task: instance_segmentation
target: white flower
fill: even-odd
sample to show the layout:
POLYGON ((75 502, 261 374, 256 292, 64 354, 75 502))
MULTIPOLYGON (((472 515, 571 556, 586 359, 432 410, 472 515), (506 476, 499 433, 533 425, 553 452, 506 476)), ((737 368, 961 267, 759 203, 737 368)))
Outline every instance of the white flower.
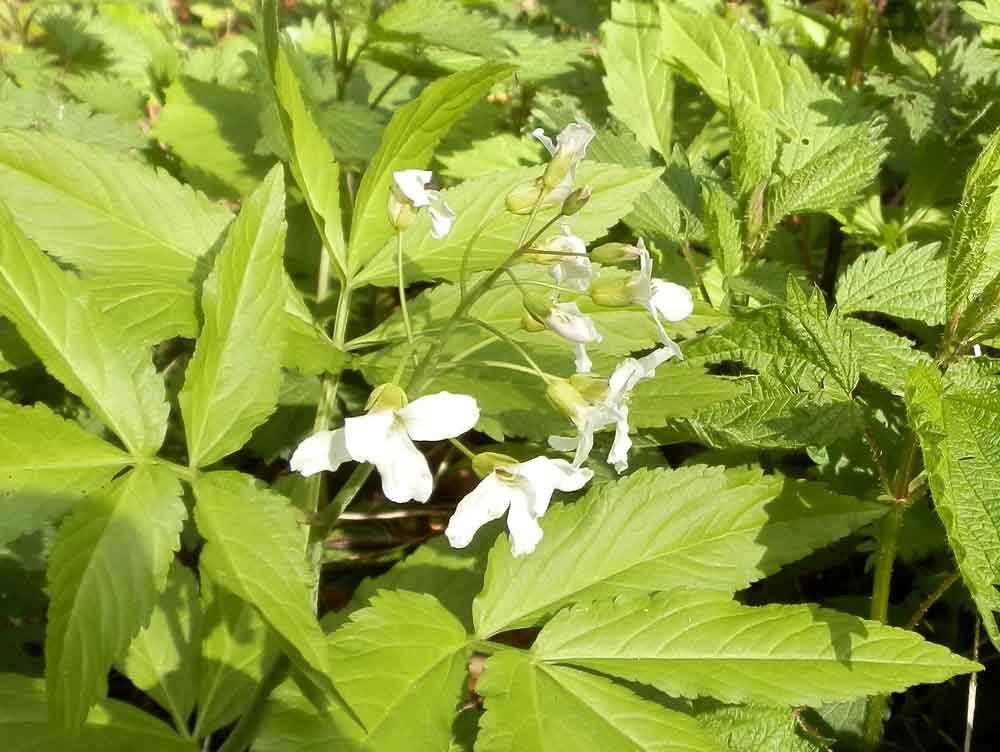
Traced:
POLYGON ((558 135, 555 144, 540 127, 532 132, 532 136, 542 143, 552 157, 543 176, 543 184, 553 192, 546 198, 551 199, 555 196, 562 202, 572 190, 577 165, 584 159, 588 145, 595 136, 595 131, 589 124, 574 122, 565 127, 558 135))
POLYGON ((662 344, 670 348, 676 357, 682 357, 680 349, 667 334, 661 322, 661 317, 668 322, 678 322, 690 316, 694 307, 693 298, 689 290, 680 285, 652 277, 652 260, 641 237, 636 247, 639 252, 640 271, 630 284, 633 302, 644 307, 650 314, 656 327, 662 344))
POLYGON ((323 471, 332 471, 348 460, 374 463, 382 478, 383 494, 391 501, 401 503, 411 500, 426 502, 432 493, 432 477, 427 461, 412 441, 435 441, 459 436, 472 428, 479 419, 479 409, 475 399, 469 396, 442 392, 418 398, 404 406, 395 407, 377 403, 368 414, 347 419, 343 428, 318 433, 305 439, 294 452, 290 462, 292 470, 307 476, 323 471))
POLYGON ((581 412, 574 420, 578 430, 578 437, 549 436, 549 446, 560 451, 575 451, 573 465, 579 467, 588 457, 593 447, 595 432, 610 426, 615 426, 615 435, 607 460, 621 474, 628 466, 628 451, 632 446, 628 422, 629 410, 628 403, 633 389, 640 381, 654 377, 657 366, 675 356, 674 348, 665 346, 639 359, 627 358, 618 365, 609 380, 607 391, 600 402, 581 412))
POLYGON ((390 191, 390 216, 395 217, 397 213, 393 208, 392 201, 406 200, 413 209, 428 208, 432 224, 431 234, 436 239, 441 239, 449 233, 454 222, 455 214, 442 198, 440 192, 426 189, 432 178, 432 171, 413 170, 394 171, 393 176, 396 191, 390 191))
POLYGON ((544 246, 544 250, 573 255, 561 256, 550 268, 550 273, 556 283, 578 292, 585 292, 589 289, 592 277, 592 267, 584 241, 573 234, 567 225, 562 225, 562 234, 549 239, 544 246))
POLYGON ((546 327, 564 339, 574 343, 576 352, 575 366, 578 373, 589 373, 592 365, 586 351, 586 345, 592 343, 600 343, 603 339, 592 319, 580 311, 575 302, 554 304, 545 322, 546 327))
POLYGON ((512 553, 515 557, 532 553, 544 535, 538 520, 546 513, 554 490, 577 491, 590 481, 593 475, 592 471, 574 467, 564 460, 538 457, 526 462, 499 466, 483 479, 475 489, 462 499, 447 526, 446 534, 451 545, 458 549, 468 545, 479 528, 507 512, 507 524, 510 535, 512 553))

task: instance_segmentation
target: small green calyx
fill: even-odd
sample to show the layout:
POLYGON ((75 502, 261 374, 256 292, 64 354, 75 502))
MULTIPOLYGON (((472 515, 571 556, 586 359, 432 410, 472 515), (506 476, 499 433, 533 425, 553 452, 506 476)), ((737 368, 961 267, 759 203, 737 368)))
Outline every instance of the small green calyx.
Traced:
POLYGON ((628 244, 616 242, 604 244, 594 249, 590 253, 591 260, 604 265, 617 265, 635 261, 638 257, 637 249, 633 246, 628 244))
POLYGON ((393 186, 390 190, 388 200, 388 213, 391 224, 397 232, 402 232, 409 228, 416 219, 417 213, 411 202, 404 196, 393 186))
POLYGON ((366 412, 377 412, 387 410, 397 411, 408 405, 408 399, 404 391, 394 384, 388 383, 378 386, 373 390, 366 406, 366 412))
POLYGON ((542 195, 545 189, 538 180, 531 180, 515 186, 507 195, 505 199, 505 205, 508 211, 514 214, 521 215, 529 214, 542 195))
POLYGON ((592 282, 588 293, 595 304, 608 308, 618 308, 631 306, 633 302, 630 279, 614 278, 597 278, 592 282))
MULTIPOLYGON (((491 452, 485 452, 476 455, 471 462, 473 470, 479 478, 484 478, 494 472, 503 473, 506 469, 518 464, 517 460, 507 455, 491 452)), ((509 475, 509 471, 505 474, 509 475)))
POLYGON ((593 193, 592 186, 584 186, 571 192, 564 201, 562 206, 561 213, 564 216, 571 216, 577 213, 584 208, 589 201, 593 193))
POLYGON ((590 409, 591 405, 569 379, 553 378, 548 384, 546 390, 546 397, 557 410, 575 424, 581 422, 586 414, 590 409))
POLYGON ((529 315, 537 322, 544 324, 551 314, 553 305, 550 296, 546 294, 532 291, 523 294, 522 304, 529 315))
POLYGON ((570 384, 590 403, 596 403, 603 399, 607 392, 608 388, 608 379, 595 377, 588 374, 575 374, 569 377, 570 384))

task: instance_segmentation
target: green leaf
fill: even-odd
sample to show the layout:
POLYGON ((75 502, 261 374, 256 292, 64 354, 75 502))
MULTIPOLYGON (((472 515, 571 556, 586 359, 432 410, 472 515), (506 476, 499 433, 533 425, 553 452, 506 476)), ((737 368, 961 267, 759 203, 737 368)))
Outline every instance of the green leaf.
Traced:
POLYGON ((285 231, 283 171, 276 165, 255 193, 245 202, 206 281, 202 298, 204 323, 179 396, 191 466, 208 466, 243 446, 257 426, 263 423, 276 407, 281 378, 280 365, 283 349, 282 308, 286 294, 283 264, 285 231))
POLYGON ((207 541, 200 558, 200 567, 221 588, 253 604, 266 622, 283 640, 283 647, 297 668, 328 691, 333 689, 327 651, 322 633, 312 607, 312 579, 305 556, 305 536, 299 525, 296 512, 285 498, 257 486, 253 478, 236 472, 216 472, 202 475, 194 482, 196 502, 194 515, 199 531, 207 541))
POLYGON ((730 154, 732 177, 737 189, 737 195, 753 203, 753 192, 763 190, 773 174, 778 153, 779 135, 767 114, 734 87, 729 95, 732 105, 729 112, 729 126, 731 135, 730 154))
POLYGON ((257 688, 277 655, 275 640, 270 637, 268 629, 256 608, 214 582, 207 572, 201 572, 201 653, 197 704, 198 712, 194 737, 204 737, 236 720, 250 704, 257 688))
POLYGON ((566 667, 541 663, 522 653, 503 651, 489 658, 477 685, 477 692, 484 697, 487 711, 483 717, 476 745, 477 752, 545 752, 557 744, 559 750, 626 750, 658 752, 721 752, 720 748, 691 717, 639 697, 627 689, 604 678, 566 667))
POLYGON ((0 517, 0 545, 37 529, 47 522, 58 518, 90 493, 102 487, 132 459, 113 446, 84 431, 78 424, 57 416, 41 403, 31 407, 18 406, 0 399, 0 517))
POLYGON ((76 735, 67 734, 50 721, 43 681, 15 674, 0 674, 0 729, 6 752, 64 752, 68 750, 84 750, 96 752, 133 752, 138 749, 150 752, 196 752, 197 748, 193 742, 183 739, 164 723, 151 715, 123 702, 112 700, 102 700, 91 710, 86 722, 76 735))
POLYGON ((347 275, 346 250, 342 225, 340 197, 340 171, 334 153, 308 107, 285 50, 279 48, 275 72, 275 89, 279 104, 287 118, 286 137, 290 144, 289 155, 289 167, 312 215, 322 229, 323 239, 336 264, 342 279, 347 275))
POLYGON ((277 687, 269 697, 260 727, 253 741, 253 752, 327 752, 331 750, 360 750, 364 734, 357 722, 351 719, 340 706, 335 705, 322 712, 307 698, 292 679, 277 687))
POLYGON ((0 205, 0 312, 14 323, 20 335, 40 358, 50 373, 84 401, 117 435, 133 454, 152 454, 159 448, 164 436, 169 409, 162 380, 155 370, 149 353, 133 342, 121 338, 103 315, 87 302, 78 278, 60 268, 21 232, 5 206, 0 205))
POLYGON ((841 323, 850 334, 852 348, 857 355, 861 372, 868 379, 885 387, 894 394, 901 395, 905 389, 907 375, 911 369, 925 363, 931 363, 931 358, 927 353, 913 348, 913 343, 909 340, 880 327, 858 319, 846 318, 841 323))
MULTIPOLYGON (((438 278, 454 281, 459 278, 464 250, 471 244, 467 265, 469 272, 493 269, 513 251, 528 217, 507 213, 504 203, 506 194, 514 187, 541 174, 541 167, 513 170, 468 181, 455 188, 443 192, 444 199, 457 215, 451 231, 445 239, 432 238, 430 219, 424 211, 403 237, 404 253, 404 272, 408 282, 438 278)), ((577 169, 576 184, 593 186, 593 195, 588 203, 571 221, 573 232, 587 242, 601 237, 628 212, 641 195, 653 185, 662 168, 624 168, 614 165, 585 162, 577 169)), ((396 245, 384 238, 377 249, 370 251, 371 259, 355 280, 355 286, 370 284, 389 286, 396 284, 396 245)), ((535 227, 539 228, 558 212, 558 208, 538 212, 535 227)))
POLYGON ((169 145, 171 149, 184 162, 183 175, 188 182, 212 195, 234 198, 249 194, 255 189, 270 165, 270 160, 255 154, 255 146, 261 134, 258 120, 259 102, 252 93, 212 83, 180 76, 166 89, 164 106, 151 132, 155 138, 169 145))
POLYGON ((726 752, 816 752, 820 748, 801 734, 793 709, 789 707, 773 707, 757 705, 726 705, 710 701, 695 702, 695 715, 700 725, 722 744, 726 752))
POLYGON ((495 59, 502 56, 504 46, 498 36, 498 25, 486 16, 468 9, 454 0, 406 0, 389 7, 376 21, 378 31, 388 39, 402 39, 456 50, 474 55, 495 59))
POLYGON ((810 605, 743 606, 717 592, 678 588, 649 596, 643 595, 577 605, 557 615, 541 632, 531 651, 538 660, 565 663, 651 685, 669 694, 690 697, 709 695, 725 702, 748 702, 769 705, 812 705, 901 690, 918 683, 940 682, 956 675, 983 669, 981 665, 951 653, 945 648, 925 641, 916 633, 810 605))
POLYGON ((931 325, 945 323, 945 259, 938 256, 939 244, 933 243, 921 246, 911 242, 890 255, 885 249, 864 254, 846 270, 838 282, 836 296, 838 308, 844 314, 859 312, 876 312, 898 317, 918 320, 931 325))
POLYGON ((850 334, 843 324, 843 319, 836 307, 827 314, 823 296, 817 289, 811 297, 807 297, 795 280, 789 277, 786 291, 787 307, 782 320, 783 332, 795 348, 810 362, 817 366, 824 374, 824 386, 835 385, 844 396, 850 396, 858 382, 860 370, 856 354, 853 350, 850 334))
POLYGON ((198 691, 201 632, 201 613, 197 580, 191 570, 175 562, 172 567, 165 587, 156 602, 148 625, 141 630, 132 641, 124 658, 120 663, 122 671, 140 689, 148 694, 178 722, 185 725, 193 709, 198 691))
POLYGON ((631 398, 629 413, 630 424, 637 428, 652 428, 664 426, 670 418, 687 417, 698 411, 733 398, 742 393, 740 386, 733 380, 710 375, 701 368, 682 367, 675 364, 660 366, 654 378, 643 381, 635 388, 631 398))
POLYGON ((429 595, 405 592, 382 591, 373 598, 371 606, 351 614, 349 622, 329 637, 331 664, 338 688, 365 726, 363 738, 366 747, 380 750, 447 749, 451 736, 451 727, 466 677, 466 652, 467 636, 464 628, 438 601, 429 595))
POLYGON ((996 130, 968 173, 963 193, 952 227, 947 252, 947 317, 950 322, 958 320, 988 280, 1000 270, 1000 261, 997 257, 1000 251, 1000 202, 997 187, 1000 180, 1000 130, 996 130))
POLYGON ((477 633, 483 637, 520 626, 535 624, 565 604, 631 592, 660 590, 675 585, 699 586, 730 594, 883 515, 884 507, 828 492, 822 485, 763 475, 761 471, 692 466, 673 470, 638 471, 624 479, 596 487, 574 505, 554 505, 540 522, 545 536, 531 557, 513 559, 506 536, 501 535, 491 552, 484 587, 472 606, 477 633))
POLYGON ((729 194, 718 185, 710 184, 703 189, 702 196, 705 214, 704 220, 705 231, 712 256, 727 282, 738 274, 743 266, 742 247, 742 231, 738 216, 737 204, 729 194))
POLYGON ((54 722, 69 732, 81 727, 94 703, 105 694, 107 674, 113 662, 120 658, 140 628, 147 624, 159 591, 164 587, 186 514, 179 484, 170 471, 149 465, 137 468, 79 504, 71 517, 62 525, 54 541, 48 571, 50 601, 45 649, 49 706, 54 722))
POLYGON ((659 57, 661 33, 657 5, 643 3, 638 0, 617 0, 612 3, 610 19, 602 25, 604 44, 601 54, 606 73, 603 80, 611 103, 610 112, 633 130, 641 144, 660 153, 664 158, 669 159, 671 152, 671 132, 673 116, 673 81, 667 66, 659 57))
POLYGON ((935 508, 942 521, 964 582, 977 606, 984 626, 994 645, 1000 645, 1000 632, 994 612, 1000 611, 1000 596, 996 588, 1000 581, 1000 478, 1000 443, 997 438, 1000 427, 1000 401, 994 391, 971 390, 960 386, 946 390, 937 368, 929 364, 912 372, 907 383, 906 400, 911 421, 919 437, 935 508))
POLYGON ((441 139, 469 108, 485 97, 492 86, 508 77, 514 69, 509 65, 487 64, 468 72, 458 73, 432 83, 413 101, 397 111, 385 132, 380 146, 364 174, 355 203, 348 257, 349 277, 360 271, 391 238, 393 233, 386 209, 393 172, 405 169, 419 169, 425 167, 441 139))

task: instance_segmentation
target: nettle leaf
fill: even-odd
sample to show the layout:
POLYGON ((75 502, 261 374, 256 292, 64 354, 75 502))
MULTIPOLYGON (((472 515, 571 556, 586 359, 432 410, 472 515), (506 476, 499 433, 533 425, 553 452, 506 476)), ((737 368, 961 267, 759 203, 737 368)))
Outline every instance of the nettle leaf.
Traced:
POLYGON ((722 748, 714 742, 692 717, 639 697, 628 689, 605 678, 567 667, 542 663, 523 653, 504 651, 490 657, 477 684, 477 692, 484 697, 486 709, 476 743, 476 752, 546 752, 557 739, 559 750, 629 750, 659 752, 721 752, 722 748))
POLYGON ((701 410, 734 398, 743 392, 736 380, 709 375, 704 369, 695 367, 660 366, 654 378, 642 381, 634 390, 630 403, 629 416, 630 425, 639 428, 655 428, 664 426, 669 419, 688 417, 701 410))
POLYGON ((850 333, 852 348, 857 355, 861 372, 869 380, 885 387, 894 394, 901 395, 905 389, 907 375, 911 369, 925 363, 930 363, 932 359, 927 353, 913 348, 913 343, 908 339, 875 325, 854 318, 845 318, 842 323, 846 330, 850 333))
MULTIPOLYGON (((504 205, 506 194, 517 185, 537 177, 542 173, 542 168, 534 167, 508 171, 464 182, 459 186, 443 192, 444 199, 457 215, 451 231, 445 239, 433 239, 430 218, 423 211, 403 237, 404 253, 404 273, 408 282, 437 278, 455 281, 461 275, 462 258, 471 243, 466 267, 471 272, 494 269, 513 252, 528 217, 509 214, 504 205)), ((641 195, 653 185, 662 168, 624 168, 616 165, 585 162, 578 167, 576 185, 591 185, 593 196, 584 208, 565 223, 586 242, 601 237, 628 212, 641 195)), ((372 250, 371 259, 354 281, 357 286, 369 284, 388 286, 396 284, 396 244, 384 238, 378 249, 372 250)), ((534 227, 539 228, 559 212, 559 207, 539 211, 534 227)))
POLYGON ((37 529, 64 514, 88 494, 104 486, 132 460, 127 454, 87 432, 76 423, 59 417, 42 403, 27 408, 0 400, 0 508, 0 545, 37 529))
POLYGON ((673 585, 692 585, 732 593, 883 515, 886 508, 829 492, 822 485, 764 475, 761 471, 692 466, 673 470, 638 471, 624 479, 594 488, 573 505, 554 505, 541 521, 545 537, 531 557, 513 559, 506 536, 502 534, 491 552, 484 587, 472 606, 477 633, 484 637, 517 627, 537 623, 566 604, 630 592, 662 590, 673 585))
POLYGON ((0 732, 7 752, 44 752, 74 749, 107 752, 132 752, 137 749, 153 752, 195 752, 197 748, 194 742, 182 738, 169 726, 153 716, 129 704, 113 700, 101 700, 91 710, 84 725, 74 734, 68 734, 50 721, 44 681, 16 674, 0 673, 0 732))
POLYGON ((789 278, 786 291, 786 313, 782 318, 783 330, 787 337, 808 360, 820 368, 825 375, 824 386, 830 381, 847 397, 852 393, 861 375, 856 355, 853 350, 850 334, 843 325, 843 320, 837 307, 827 313, 823 296, 818 290, 809 298, 794 280, 789 278))
POLYGON ((199 566, 221 588, 254 605, 265 621, 283 640, 283 647, 297 668, 327 691, 333 689, 326 646, 312 607, 312 579, 305 557, 305 539, 293 508, 285 498, 257 486, 254 478, 235 472, 215 472, 201 475, 194 483, 196 502, 194 516, 199 531, 206 540, 199 566))
POLYGON ((498 36, 499 25, 487 16, 468 9, 454 0, 406 0, 388 8, 376 21, 376 30, 379 35, 391 40, 414 40, 433 46, 447 48, 487 58, 499 58, 506 49, 498 36))
POLYGON ((350 614, 350 621, 329 637, 331 665, 337 686, 366 728, 361 737, 366 746, 381 750, 445 749, 450 741, 452 724, 466 678, 467 636, 464 627, 433 596, 402 591, 382 591, 371 599, 372 606, 350 614))
POLYGON ((728 285, 733 277, 738 275, 743 265, 742 248, 742 229, 738 218, 738 211, 735 200, 723 189, 717 185, 709 184, 703 190, 702 198, 705 212, 704 221, 706 238, 713 258, 728 285))
POLYGON ((930 325, 943 324, 945 319, 945 259, 939 256, 940 243, 921 245, 910 243, 890 254, 884 249, 864 254, 848 268, 838 281, 836 293, 837 305, 841 313, 874 312, 921 321, 930 325))
POLYGON ((1000 269, 1000 204, 997 186, 1000 179, 1000 129, 991 138, 968 173, 962 197, 954 219, 947 251, 947 320, 957 322, 985 285, 1000 269))
POLYGON ((273 168, 258 190, 245 202, 206 281, 202 297, 204 323, 179 396, 191 466, 208 466, 243 446, 255 428, 264 422, 276 407, 281 378, 280 365, 283 349, 282 306, 286 293, 282 259, 285 239, 283 171, 280 165, 273 168))
POLYGON ((962 386, 946 389, 939 372, 932 364, 913 370, 907 383, 906 400, 911 420, 919 436, 935 508, 944 526, 963 579, 978 607, 983 624, 994 645, 1000 645, 1000 632, 994 612, 1000 611, 1000 596, 996 588, 1000 581, 1000 502, 998 494, 1000 487, 1000 444, 997 439, 1000 429, 1000 400, 994 391, 971 390, 962 386))
POLYGON ((49 706, 54 721, 68 731, 80 728, 93 704, 106 693, 107 674, 113 663, 121 657, 138 631, 148 623, 158 592, 164 588, 186 514, 179 483, 169 470, 147 465, 135 469, 79 504, 71 517, 61 527, 53 543, 48 570, 50 601, 45 649, 49 706))
POLYGON ((336 264, 342 278, 346 276, 347 267, 345 242, 342 224, 339 180, 340 172, 334 153, 310 111, 284 49, 278 49, 274 76, 274 85, 279 104, 287 118, 286 137, 290 144, 289 155, 289 166, 311 212, 323 229, 323 239, 336 264))
POLYGON ((152 454, 159 448, 164 436, 169 409, 162 380, 155 370, 149 353, 134 342, 121 338, 107 319, 86 300, 79 280, 70 273, 62 270, 21 231, 5 206, 0 205, 0 312, 14 323, 20 335, 40 358, 50 373, 86 403, 134 454, 152 454))
POLYGON ((250 603, 236 596, 213 581, 206 570, 200 573, 201 593, 201 653, 197 699, 198 712, 194 737, 201 738, 235 721, 249 705, 264 675, 277 656, 277 646, 258 610, 250 603))
POLYGON ((360 271, 391 238, 393 233, 386 209, 393 171, 424 168, 430 160, 434 149, 447 132, 469 108, 485 97, 492 86, 508 77, 514 69, 510 65, 486 64, 474 70, 455 74, 432 83, 415 100, 398 110, 384 133, 382 142, 364 174, 355 203, 351 236, 348 248, 349 277, 360 271))
POLYGON ((946 648, 925 641, 916 633, 807 604, 746 607, 717 592, 678 588, 649 596, 641 595, 577 605, 558 614, 541 631, 531 650, 540 661, 565 663, 651 685, 669 694, 690 697, 708 695, 724 701, 780 705, 810 705, 902 690, 914 684, 940 682, 953 676, 983 669, 981 665, 949 652, 946 648))
POLYGON ((657 4, 645 4, 636 0, 618 0, 611 5, 611 17, 601 26, 604 42, 601 57, 606 73, 603 80, 611 102, 610 112, 634 131, 640 143, 648 149, 653 149, 669 160, 673 109, 673 80, 665 63, 659 58, 660 46, 660 25, 657 4))
POLYGON ((178 722, 185 724, 193 709, 198 692, 201 630, 201 612, 197 580, 191 570, 176 562, 171 567, 165 587, 158 597, 147 626, 140 630, 132 641, 124 658, 120 663, 121 670, 137 687, 148 694, 178 722))
POLYGON ((818 746, 801 733, 792 708, 755 705, 727 705, 712 701, 695 702, 695 716, 702 727, 722 744, 726 752, 817 752, 818 746))

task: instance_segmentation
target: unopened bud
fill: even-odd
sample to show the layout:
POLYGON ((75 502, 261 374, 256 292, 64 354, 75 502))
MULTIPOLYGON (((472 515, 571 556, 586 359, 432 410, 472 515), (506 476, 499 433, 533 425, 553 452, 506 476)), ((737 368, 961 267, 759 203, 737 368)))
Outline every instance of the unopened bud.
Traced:
POLYGON ((479 478, 484 478, 496 470, 512 466, 518 464, 516 459, 503 454, 491 452, 483 452, 475 455, 471 462, 473 470, 479 478))
POLYGON ((632 306, 634 301, 631 286, 631 280, 627 278, 606 278, 600 277, 592 281, 588 294, 595 304, 608 308, 618 308, 632 306))
POLYGON ((562 205, 561 214, 565 216, 570 216, 575 214, 585 207, 592 195, 593 191, 592 187, 585 186, 574 190, 567 196, 562 205))
POLYGON ((604 244, 594 249, 590 253, 591 260, 604 265, 616 265, 637 261, 640 257, 639 249, 632 245, 623 243, 614 242, 604 244))
POLYGON ((590 411, 591 405, 575 387, 566 379, 557 378, 550 381, 546 389, 546 396, 550 403, 562 414, 575 424, 580 424, 584 421, 586 414, 590 411))
POLYGON ((411 226, 416 218, 416 210, 408 199, 400 194, 394 185, 389 191, 388 202, 388 212, 390 223, 397 232, 403 232, 411 226))
POLYGON ((550 296, 544 293, 530 291, 524 294, 522 301, 524 308, 531 317, 537 321, 544 324, 551 314, 553 306, 552 300, 550 296))
POLYGON ((545 189, 538 180, 530 180, 516 186, 506 195, 505 204, 508 211, 514 214, 523 215, 530 214, 533 208, 545 189))
POLYGON ((375 412, 387 410, 400 410, 408 404, 408 400, 404 391, 395 384, 387 383, 376 387, 371 394, 365 408, 367 412, 375 412))
POLYGON ((545 330, 546 328, 545 324, 535 319, 527 310, 522 312, 521 321, 521 327, 524 331, 531 332, 536 332, 545 330))

